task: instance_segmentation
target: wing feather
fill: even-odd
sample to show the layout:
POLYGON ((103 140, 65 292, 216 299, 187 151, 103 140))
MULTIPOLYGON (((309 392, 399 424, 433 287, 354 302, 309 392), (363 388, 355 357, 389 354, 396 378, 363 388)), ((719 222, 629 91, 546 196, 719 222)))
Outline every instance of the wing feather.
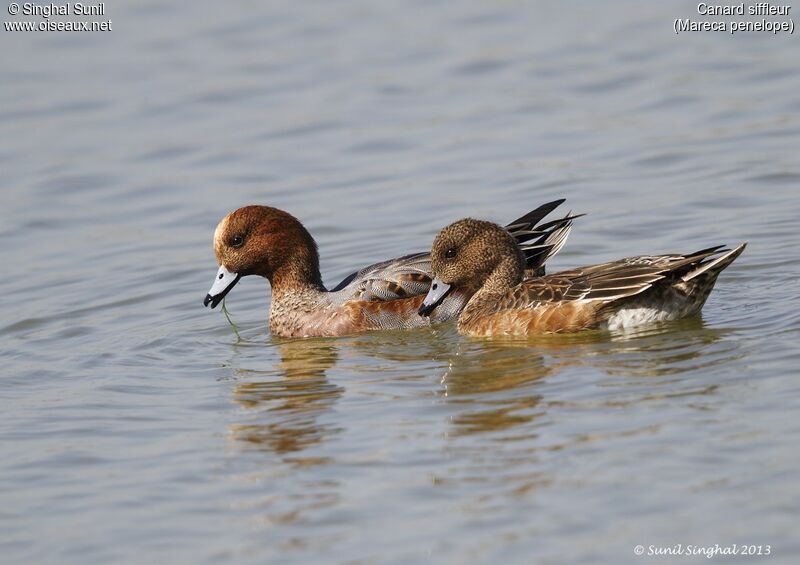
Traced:
POLYGON ((561 272, 551 275, 527 279, 484 307, 483 311, 489 314, 514 309, 532 309, 542 306, 551 306, 578 300, 589 302, 597 301, 606 303, 640 294, 665 279, 676 279, 706 264, 704 260, 727 251, 723 246, 716 246, 685 255, 675 254, 652 256, 637 256, 561 272))
MULTIPOLYGON (((345 277, 330 293, 338 293, 340 301, 355 299, 373 301, 385 301, 425 294, 428 290, 431 279, 431 262, 430 253, 420 252, 370 265, 345 277)), ((544 264, 564 246, 571 229, 572 221, 580 215, 571 215, 536 226, 542 219, 564 202, 563 198, 542 205, 508 224, 506 228, 516 239, 526 257, 526 272, 543 274, 544 264)))

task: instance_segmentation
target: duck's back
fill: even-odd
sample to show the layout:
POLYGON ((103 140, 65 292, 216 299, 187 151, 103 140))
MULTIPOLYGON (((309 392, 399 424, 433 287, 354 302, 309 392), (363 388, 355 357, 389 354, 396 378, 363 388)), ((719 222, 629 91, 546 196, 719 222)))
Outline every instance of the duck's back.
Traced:
POLYGON ((699 312, 711 291, 718 276, 743 250, 746 243, 732 250, 724 250, 719 246, 684 255, 677 254, 633 257, 526 280, 500 295, 476 295, 459 318, 459 331, 475 335, 529 335, 541 333, 568 332, 591 328, 621 329, 647 323, 677 319, 699 312))

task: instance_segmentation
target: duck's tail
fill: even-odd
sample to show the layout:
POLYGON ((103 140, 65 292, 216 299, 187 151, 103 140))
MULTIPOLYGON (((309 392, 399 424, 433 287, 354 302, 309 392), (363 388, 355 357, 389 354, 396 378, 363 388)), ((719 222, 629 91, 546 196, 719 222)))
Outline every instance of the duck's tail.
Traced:
POLYGON ((747 241, 732 249, 716 249, 710 256, 701 251, 691 255, 706 255, 703 260, 687 265, 688 269, 682 273, 672 284, 673 288, 684 294, 693 306, 691 310, 700 311, 714 287, 719 274, 733 262, 745 249, 747 241))
POLYGON ((545 265, 548 260, 559 252, 566 242, 572 227, 572 221, 584 214, 573 215, 569 213, 563 218, 539 224, 546 216, 566 200, 560 199, 545 204, 517 219, 508 224, 506 228, 515 238, 525 257, 526 263, 525 276, 543 276, 545 272, 545 265))
POLYGON ((631 265, 622 269, 630 271, 623 276, 607 268, 588 275, 593 285, 587 296, 604 302, 597 316, 606 321, 610 329, 617 329, 646 322, 673 320, 697 313, 701 310, 714 287, 718 276, 727 267, 742 253, 746 246, 746 241, 733 249, 725 249, 720 245, 688 254, 633 258, 628 261, 631 265), (620 280, 628 280, 631 284, 621 285, 620 280), (609 287, 614 284, 619 290, 609 287), (609 292, 616 292, 612 297, 609 292))
MULTIPOLYGON (((702 281, 715 281, 719 274, 733 262, 744 250, 748 242, 744 242, 735 248, 726 250, 720 249, 717 253, 722 252, 723 254, 706 261, 695 264, 693 269, 682 275, 681 279, 688 284, 691 281, 699 282, 702 281)), ((702 251, 697 254, 703 253, 702 251)))

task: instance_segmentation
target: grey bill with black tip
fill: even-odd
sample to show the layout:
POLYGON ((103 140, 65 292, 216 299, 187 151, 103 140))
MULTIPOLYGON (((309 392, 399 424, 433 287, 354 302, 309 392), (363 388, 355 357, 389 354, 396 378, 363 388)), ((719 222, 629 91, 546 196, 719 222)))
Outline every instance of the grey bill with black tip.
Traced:
POLYGON ((431 286, 418 311, 418 314, 422 316, 429 316, 433 311, 446 297, 452 289, 451 285, 445 284, 437 277, 432 280, 431 286))
POLYGON ((203 302, 204 306, 209 306, 213 309, 217 306, 231 289, 237 284, 241 277, 240 274, 228 271, 224 266, 220 266, 212 286, 203 302))

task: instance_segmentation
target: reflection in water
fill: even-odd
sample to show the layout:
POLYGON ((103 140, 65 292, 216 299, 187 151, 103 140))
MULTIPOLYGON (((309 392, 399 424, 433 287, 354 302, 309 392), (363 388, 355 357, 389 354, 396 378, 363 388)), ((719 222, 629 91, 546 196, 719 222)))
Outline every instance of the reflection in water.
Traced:
POLYGON ((609 350, 610 354, 602 365, 609 374, 641 377, 652 376, 678 375, 696 369, 703 369, 723 363, 734 362, 744 356, 738 341, 730 340, 723 343, 721 339, 732 331, 724 328, 706 328, 701 317, 696 316, 690 318, 640 329, 636 332, 612 334, 609 350))
MULTIPOLYGON (((635 331, 612 333, 598 331, 524 338, 463 338, 448 326, 430 332, 386 332, 340 339, 280 340, 275 342, 282 358, 275 368, 263 371, 238 369, 236 375, 244 380, 234 388, 234 402, 255 413, 250 422, 231 425, 231 434, 239 441, 281 454, 301 451, 338 431, 338 427, 320 423, 319 418, 345 393, 343 388, 328 381, 325 372, 337 363, 339 349, 357 350, 368 357, 396 363, 410 363, 434 359, 447 359, 448 366, 440 380, 440 395, 451 405, 463 405, 463 410, 449 417, 455 435, 508 431, 521 426, 526 437, 535 437, 534 421, 543 417, 550 406, 543 398, 543 385, 566 369, 576 367, 625 378, 603 380, 592 393, 575 401, 577 405, 590 404, 617 407, 653 399, 714 393, 715 385, 694 386, 690 381, 674 386, 685 372, 733 362, 743 356, 736 340, 721 340, 729 330, 705 328, 700 316, 675 322, 639 328, 635 331), (667 376, 673 379, 651 379, 667 376)), ((559 404, 564 406, 570 403, 561 398, 559 404)), ((397 374, 393 380, 407 378, 397 374)))
MULTIPOLYGON (((597 332, 597 339, 576 345, 574 350, 567 349, 555 355, 560 359, 565 356, 571 357, 570 364, 600 369, 609 375, 627 377, 621 381, 607 381, 606 386, 628 386, 638 383, 640 378, 646 378, 651 386, 658 377, 657 382, 663 384, 684 380, 682 375, 691 371, 707 369, 722 363, 735 362, 746 354, 740 350, 741 345, 737 341, 722 339, 731 331, 723 328, 706 328, 701 317, 697 316, 677 321, 651 325, 623 332, 605 333, 597 332), (660 377, 675 376, 667 380, 660 377)), ((551 347, 557 348, 564 344, 552 343, 551 347)), ((662 394, 671 394, 668 390, 662 394)))
POLYGON ((719 379, 704 379, 705 370, 722 363, 728 366, 744 355, 739 340, 724 339, 727 331, 706 329, 700 317, 623 333, 596 332, 507 339, 463 338, 452 333, 448 364, 442 376, 440 395, 447 408, 447 458, 460 461, 460 466, 448 466, 436 475, 436 484, 446 488, 491 486, 491 494, 471 499, 467 512, 486 517, 512 500, 533 499, 541 502, 540 493, 557 484, 579 489, 591 484, 593 475, 574 475, 570 470, 576 461, 588 461, 601 452, 609 465, 605 480, 615 481, 615 473, 636 464, 619 446, 656 444, 665 432, 665 413, 669 413, 671 404, 689 405, 696 410, 713 410, 719 399, 719 379), (647 410, 652 405, 662 405, 662 410, 647 410))
MULTIPOLYGON (((528 423, 544 413, 541 410, 537 413, 532 412, 538 405, 542 398, 540 395, 529 395, 520 399, 495 401, 494 403, 483 403, 487 406, 497 406, 496 408, 474 411, 466 411, 453 418, 452 422, 456 427, 455 434, 471 434, 506 430, 515 426, 528 423)), ((536 437, 534 433, 526 437, 536 437)))
POLYGON ((450 359, 448 367, 440 381, 443 388, 441 393, 450 403, 480 406, 478 410, 466 409, 450 419, 456 435, 501 431, 530 422, 542 413, 537 408, 542 398, 540 394, 531 393, 530 385, 549 374, 552 370, 545 365, 544 357, 533 349, 510 348, 501 344, 469 342, 462 344, 458 353, 450 359))
MULTIPOLYGON (((237 441, 286 456, 319 444, 341 429, 338 425, 321 422, 320 418, 344 395, 344 388, 330 382, 325 373, 336 364, 341 350, 367 357, 378 378, 369 385, 383 396, 382 403, 398 397, 396 384, 411 377, 400 371, 384 372, 374 360, 387 361, 386 367, 444 360, 448 365, 440 378, 439 394, 447 405, 458 409, 446 415, 453 438, 494 432, 498 441, 537 440, 542 426, 550 424, 558 411, 601 407, 621 410, 651 400, 715 394, 716 384, 696 383, 683 375, 716 365, 732 363, 744 355, 737 341, 722 339, 729 330, 707 329, 699 317, 648 327, 622 333, 595 332, 508 339, 463 338, 447 325, 430 332, 385 332, 338 339, 275 340, 281 359, 277 366, 263 371, 238 369, 236 374, 241 380, 233 391, 233 400, 248 411, 249 421, 231 425, 231 434, 237 441), (576 393, 566 396, 557 392, 565 385, 558 377, 564 372, 571 374, 569 388, 576 393)), ((591 441, 598 436, 589 429, 577 429, 557 442, 535 448, 558 449, 591 441)), ((295 464, 316 464, 331 463, 326 457, 295 457, 286 461, 295 464)), ((640 433, 627 428, 611 434, 640 433)), ((426 379, 422 373, 412 379, 426 379)))
POLYGON ((553 489, 591 489, 593 480, 613 482, 617 473, 636 464, 633 446, 659 442, 671 425, 665 416, 672 404, 712 410, 719 397, 719 378, 703 379, 705 369, 722 363, 729 367, 743 355, 740 340, 725 339, 727 331, 705 328, 700 317, 623 333, 595 332, 510 339, 465 338, 451 325, 418 332, 385 332, 332 339, 276 340, 267 348, 255 346, 248 362, 268 356, 264 369, 236 369, 233 399, 242 408, 239 422, 229 427, 231 437, 241 446, 276 455, 278 460, 265 468, 257 456, 257 477, 269 476, 269 486, 254 488, 255 496, 248 503, 260 526, 301 528, 293 540, 306 544, 305 526, 316 517, 355 511, 347 493, 359 488, 364 477, 377 472, 399 485, 413 477, 420 499, 433 500, 468 491, 461 506, 465 514, 486 519, 506 519, 508 500, 542 503, 553 489), (605 469, 589 475, 574 471, 593 458, 605 461, 605 469), (334 409, 346 392, 350 396, 346 411, 334 409), (373 421, 368 428, 353 422, 373 421), (339 444, 358 446, 339 451, 339 444), (333 455, 332 438, 336 438, 337 452, 333 455))
MULTIPOLYGON (((236 440, 280 454, 286 454, 299 451, 319 442, 337 431, 336 427, 319 423, 319 416, 327 411, 342 396, 344 389, 328 382, 325 372, 336 363, 338 355, 336 349, 329 340, 285 340, 276 343, 281 355, 281 362, 277 365, 279 380, 275 380, 275 371, 237 370, 237 376, 249 379, 262 372, 269 380, 250 380, 238 383, 233 390, 233 400, 244 408, 257 411, 254 423, 235 424, 230 427, 231 434, 236 440)), ((316 461, 297 460, 296 462, 312 464, 316 461)))
MULTIPOLYGON (((590 404, 616 407, 656 399, 680 396, 713 394, 717 385, 696 385, 689 380, 676 386, 682 373, 735 362, 745 355, 736 340, 721 340, 730 330, 705 328, 701 317, 695 317, 680 321, 644 327, 633 331, 611 333, 600 331, 517 338, 475 338, 459 342, 441 381, 443 396, 452 404, 461 404, 472 407, 451 418, 455 435, 504 431, 525 424, 524 437, 537 437, 531 428, 532 421, 543 418, 551 404, 543 400, 543 384, 550 382, 562 371, 570 367, 585 367, 587 372, 600 370, 608 375, 624 377, 621 381, 605 379, 597 386, 611 389, 593 391, 590 400, 582 396, 575 406, 590 404), (655 381, 650 377, 675 376, 655 381), (618 390, 624 387, 625 396, 618 390)), ((569 405, 560 399, 559 406, 569 405)))
POLYGON ((341 343, 358 349, 360 353, 368 357, 393 362, 405 363, 424 362, 450 356, 453 350, 453 331, 454 325, 450 323, 432 327, 430 331, 423 330, 415 331, 386 331, 360 334, 352 337, 341 343))

